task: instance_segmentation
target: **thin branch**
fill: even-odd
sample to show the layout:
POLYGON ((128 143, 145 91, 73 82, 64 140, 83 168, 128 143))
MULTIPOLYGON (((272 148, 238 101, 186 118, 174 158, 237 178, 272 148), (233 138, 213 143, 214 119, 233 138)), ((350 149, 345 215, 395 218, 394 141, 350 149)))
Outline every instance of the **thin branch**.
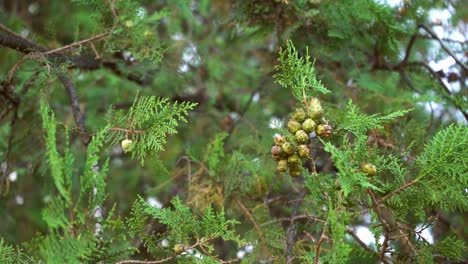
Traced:
POLYGON ((111 10, 111 12, 115 20, 113 25, 110 31, 104 33, 98 34, 89 38, 72 43, 56 49, 50 50, 44 53, 44 55, 49 55, 54 53, 58 53, 78 47, 94 41, 100 40, 109 36, 110 36, 117 26, 120 21, 117 15, 114 6, 115 8, 115 0, 111 1, 113 2, 109 2, 111 10))
POLYGON ((90 142, 91 138, 85 127, 85 118, 80 108, 80 102, 75 87, 69 78, 64 74, 62 73, 58 75, 58 78, 65 88, 69 96, 71 103, 72 112, 74 117, 75 122, 82 136, 83 145, 87 146, 90 142))
MULTIPOLYGON (((438 38, 441 40, 447 42, 455 43, 457 44, 464 45, 468 44, 468 41, 461 41, 453 39, 447 38, 438 38)), ((424 39, 437 40, 437 38, 435 38, 429 35, 419 34, 418 33, 418 37, 424 39)))
MULTIPOLYGON (((95 58, 95 55, 85 54, 79 56, 71 57, 66 56, 60 53, 52 53, 54 54, 45 55, 46 58, 57 64, 68 63, 72 66, 68 68, 76 68, 90 70, 99 69, 101 66, 109 69, 115 74, 123 77, 140 85, 146 85, 150 84, 152 80, 151 77, 154 73, 145 74, 141 76, 133 73, 126 73, 119 69, 118 65, 114 62, 108 61, 100 61, 95 58)), ((16 50, 25 54, 34 53, 45 53, 49 51, 45 48, 40 46, 16 34, 7 35, 0 33, 0 46, 8 47, 8 48, 16 50)))
POLYGON ((408 44, 406 49, 405 56, 403 59, 399 64, 400 65, 406 64, 408 62, 411 52, 411 50, 415 42, 417 35, 418 34, 413 34, 408 44))
POLYGON ((293 207, 291 214, 291 219, 290 224, 287 230, 286 251, 286 260, 288 264, 293 263, 294 256, 293 252, 293 248, 296 241, 296 237, 297 233, 296 224, 294 220, 294 219, 297 215, 299 211, 300 206, 303 200, 306 193, 306 192, 307 191, 303 190, 298 194, 297 200, 294 206, 293 207))
POLYGON ((10 34, 11 35, 15 36, 19 38, 22 38, 22 36, 18 34, 4 25, 0 23, 0 30, 1 30, 10 34))
POLYGON ((415 61, 417 62, 410 62, 402 66, 420 66, 426 69, 439 83, 443 89, 446 94, 446 99, 452 103, 454 107, 460 111, 463 115, 466 121, 467 119, 468 121, 468 114, 464 108, 457 103, 453 98, 451 98, 452 94, 450 90, 446 84, 444 82, 438 75, 436 71, 431 68, 427 63, 419 61, 415 61))
MULTIPOLYGON (((0 180, 0 195, 3 191, 3 188, 4 182, 8 181, 7 176, 9 174, 10 168, 9 160, 11 151, 12 143, 14 135, 14 131, 13 129, 18 117, 18 106, 16 103, 15 110, 13 113, 13 116, 10 122, 9 132, 7 140, 7 145, 5 153, 5 158, 4 160, 5 168, 1 168, 4 170, 2 176, 0 180)), ((8 191, 4 193, 6 194, 8 191)))
POLYGON ((117 262, 116 264, 154 264, 163 263, 171 260, 175 258, 182 253, 195 248, 204 244, 214 239, 215 238, 206 238, 208 239, 200 240, 197 239, 197 242, 190 246, 184 247, 184 251, 180 253, 176 253, 170 256, 163 259, 150 261, 134 260, 125 260, 117 262))
POLYGON ((447 86, 442 80, 439 76, 436 71, 431 68, 427 63, 419 61, 414 61, 416 62, 411 62, 406 65, 407 66, 420 66, 424 68, 435 78, 436 78, 444 90, 448 95, 451 95, 451 91, 450 90, 447 86))
POLYGON ((320 256, 321 246, 324 241, 327 237, 325 232, 326 230, 325 226, 324 225, 322 232, 322 233, 315 247, 315 263, 318 264, 320 263, 319 256, 320 256))
POLYGON ((411 186, 417 183, 420 179, 421 178, 416 178, 416 179, 410 182, 409 182, 395 190, 382 197, 379 199, 378 200, 379 203, 383 203, 384 201, 401 192, 411 186))
POLYGON ((45 52, 44 55, 50 55, 50 54, 62 52, 73 48, 78 47, 96 40, 102 39, 109 36, 112 33, 106 32, 108 33, 102 33, 89 38, 66 45, 62 47, 45 52))
POLYGON ((113 128, 109 128, 109 130, 116 131, 118 131, 128 133, 144 133, 147 131, 143 130, 135 130, 127 129, 116 127, 111 127, 113 128))
POLYGON ((376 252, 368 246, 356 235, 352 229, 353 228, 347 227, 346 229, 346 233, 347 233, 353 237, 354 239, 363 249, 376 256, 378 256, 376 252))
POLYGON ((268 248, 262 231, 259 225, 258 225, 253 217, 247 208, 238 200, 237 199, 237 203, 242 210, 246 215, 250 221, 251 221, 254 226, 254 227, 258 234, 263 246, 264 251, 270 256, 271 256, 271 254, 268 248))
POLYGON ((385 254, 387 251, 389 239, 389 235, 390 234, 386 233, 384 235, 384 240, 382 244, 380 253, 379 258, 379 259, 383 259, 385 258, 385 254))
POLYGON ((419 24, 418 26, 419 28, 423 28, 428 34, 436 40, 438 41, 442 48, 443 49, 447 52, 446 53, 450 55, 462 69, 466 72, 468 72, 468 66, 466 65, 461 61, 458 58, 445 44, 437 35, 431 28, 426 25, 422 24, 419 24))

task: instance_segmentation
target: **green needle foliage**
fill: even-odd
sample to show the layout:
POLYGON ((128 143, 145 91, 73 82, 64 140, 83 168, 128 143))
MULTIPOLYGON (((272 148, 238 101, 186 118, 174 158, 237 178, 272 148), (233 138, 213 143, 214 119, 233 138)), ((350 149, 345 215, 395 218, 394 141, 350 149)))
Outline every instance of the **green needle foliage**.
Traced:
POLYGON ((193 109, 198 104, 189 102, 175 103, 171 104, 167 98, 147 97, 136 96, 132 106, 126 114, 119 112, 114 114, 110 113, 111 116, 108 121, 111 127, 109 130, 108 137, 111 144, 119 143, 123 138, 131 138, 133 142, 130 149, 132 153, 132 158, 137 156, 143 166, 146 154, 151 153, 157 157, 157 153, 164 150, 164 145, 166 142, 166 136, 177 133, 176 128, 180 122, 187 122, 186 118, 188 111, 193 109))
POLYGON ((346 0, 278 0, 120 1, 84 0, 62 1, 0 1, 0 186, 0 264, 25 263, 183 263, 333 263, 463 263, 468 261, 467 238, 468 135, 466 42, 459 37, 467 18, 464 2, 457 0, 400 1, 346 0))
POLYGON ((279 84, 284 87, 290 88, 292 93, 297 100, 300 101, 304 99, 304 97, 308 98, 319 93, 326 94, 331 92, 317 79, 314 66, 314 62, 310 62, 310 57, 308 49, 306 49, 306 53, 304 57, 300 56, 298 52, 291 41, 287 41, 287 46, 285 50, 280 50, 278 60, 279 64, 275 67, 278 72, 274 77, 279 84))
MULTIPOLYGON (((172 201, 173 208, 158 208, 150 205, 140 197, 135 203, 132 209, 132 214, 128 221, 131 236, 141 236, 142 241, 147 245, 147 249, 153 253, 171 256, 175 256, 185 251, 199 246, 203 249, 199 258, 204 263, 209 259, 217 260, 216 256, 212 255, 214 251, 214 247, 212 243, 217 239, 221 239, 226 242, 231 241, 235 242, 239 246, 245 244, 234 231, 233 227, 240 222, 225 219, 224 208, 217 212, 211 207, 206 208, 202 214, 198 217, 191 212, 190 208, 183 203, 177 196, 172 201), (167 227, 167 231, 157 237, 151 234, 145 234, 147 228, 145 220, 150 217, 167 227), (165 246, 161 246, 163 242, 165 246)), ((187 261, 194 258, 194 256, 186 255, 187 261)))

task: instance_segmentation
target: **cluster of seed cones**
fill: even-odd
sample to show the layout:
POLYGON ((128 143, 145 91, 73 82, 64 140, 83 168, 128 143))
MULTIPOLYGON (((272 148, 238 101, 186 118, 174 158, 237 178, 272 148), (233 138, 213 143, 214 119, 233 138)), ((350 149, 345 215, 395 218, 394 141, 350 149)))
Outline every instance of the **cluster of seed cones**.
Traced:
POLYGON ((295 177, 300 176, 302 169, 302 163, 310 158, 311 150, 307 144, 309 142, 310 136, 314 131, 317 136, 324 137, 329 137, 332 132, 332 128, 323 117, 324 111, 319 100, 313 97, 307 104, 306 109, 300 108, 297 109, 287 124, 288 130, 294 137, 294 141, 292 142, 287 141, 286 137, 279 135, 275 137, 275 145, 272 147, 271 152, 273 158, 277 163, 277 170, 280 172, 285 172, 289 170, 290 176, 295 177))

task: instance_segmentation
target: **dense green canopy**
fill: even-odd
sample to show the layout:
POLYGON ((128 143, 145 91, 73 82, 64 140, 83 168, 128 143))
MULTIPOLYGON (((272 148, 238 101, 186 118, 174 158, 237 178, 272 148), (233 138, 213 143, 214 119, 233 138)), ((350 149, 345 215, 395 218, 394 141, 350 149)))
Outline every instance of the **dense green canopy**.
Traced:
POLYGON ((146 0, 136 1, 111 0, 25 0, 0 2, 0 263, 421 263, 464 263, 467 259, 468 170, 467 32, 468 10, 465 0, 374 1, 370 0, 146 0))

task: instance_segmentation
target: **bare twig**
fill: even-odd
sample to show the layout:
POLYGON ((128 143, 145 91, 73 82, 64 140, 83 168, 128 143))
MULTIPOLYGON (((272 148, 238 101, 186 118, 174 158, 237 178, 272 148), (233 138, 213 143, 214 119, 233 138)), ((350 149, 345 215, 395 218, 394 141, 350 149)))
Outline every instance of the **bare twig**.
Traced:
POLYGON ((291 214, 291 219, 290 224, 287 230, 286 251, 286 260, 288 264, 292 263, 294 258, 293 249, 294 245, 296 241, 296 237, 297 233, 296 226, 294 219, 297 215, 301 204, 303 200, 306 193, 306 192, 307 191, 303 190, 298 194, 297 200, 294 206, 293 207, 291 214))
POLYGON ((15 36, 19 38, 22 38, 22 36, 18 34, 4 25, 0 23, 0 30, 1 30, 10 34, 11 35, 15 36))
POLYGON ((384 240, 382 244, 380 252, 379 259, 383 259, 385 258, 385 254, 387 251, 389 239, 389 233, 384 233, 384 240))
POLYGON ((445 44, 437 35, 431 28, 424 24, 419 24, 418 26, 419 28, 423 28, 431 37, 438 41, 444 51, 451 56, 460 67, 466 72, 468 72, 468 66, 466 65, 461 61, 458 58, 445 44))
POLYGON ((326 229, 324 225, 322 232, 322 233, 317 243, 316 242, 315 251, 315 258, 314 262, 317 264, 321 263, 320 262, 319 255, 320 257, 321 246, 324 241, 327 238, 326 233, 326 229))
MULTIPOLYGON (((455 43, 457 44, 464 45, 468 44, 468 41, 461 41, 453 39, 447 38, 438 38, 441 40, 447 42, 455 43)), ((438 40, 435 38, 429 35, 419 34, 418 33, 418 37, 424 39, 438 40)))
POLYGON ((75 87, 69 78, 64 74, 62 73, 58 75, 58 78, 65 88, 69 96, 71 102, 71 106, 74 119, 82 136, 83 145, 87 146, 89 143, 91 138, 85 127, 85 118, 80 108, 80 102, 75 87))
POLYGON ((255 220, 247 208, 238 200, 237 199, 237 203, 242 210, 254 226, 254 227, 257 232, 262 243, 263 249, 268 255, 269 256, 271 256, 271 254, 268 248, 262 231, 260 227, 255 220))

